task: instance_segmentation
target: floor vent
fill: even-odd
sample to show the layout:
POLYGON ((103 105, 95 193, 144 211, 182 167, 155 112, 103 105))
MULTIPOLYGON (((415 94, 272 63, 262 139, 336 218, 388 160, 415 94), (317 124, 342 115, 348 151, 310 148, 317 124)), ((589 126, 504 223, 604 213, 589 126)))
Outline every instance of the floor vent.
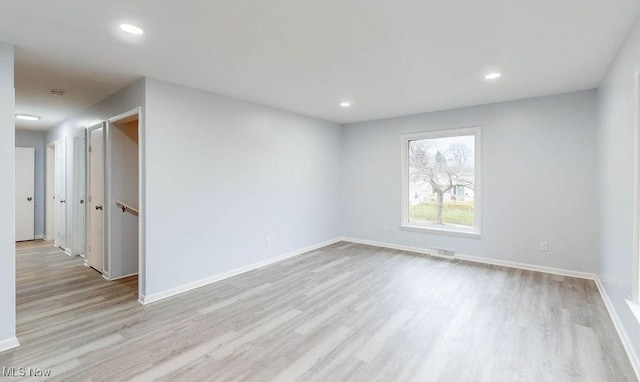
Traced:
POLYGON ((455 251, 446 249, 436 248, 431 248, 430 251, 430 255, 432 256, 448 258, 454 258, 455 256, 455 251))

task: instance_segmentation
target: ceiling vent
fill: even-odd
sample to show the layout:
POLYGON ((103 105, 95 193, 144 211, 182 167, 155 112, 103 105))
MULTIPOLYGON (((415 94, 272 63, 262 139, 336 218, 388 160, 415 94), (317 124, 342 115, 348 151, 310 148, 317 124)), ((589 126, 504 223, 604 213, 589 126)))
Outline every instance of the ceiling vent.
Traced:
POLYGON ((65 91, 60 89, 50 89, 50 94, 54 97, 63 97, 65 93, 65 91))

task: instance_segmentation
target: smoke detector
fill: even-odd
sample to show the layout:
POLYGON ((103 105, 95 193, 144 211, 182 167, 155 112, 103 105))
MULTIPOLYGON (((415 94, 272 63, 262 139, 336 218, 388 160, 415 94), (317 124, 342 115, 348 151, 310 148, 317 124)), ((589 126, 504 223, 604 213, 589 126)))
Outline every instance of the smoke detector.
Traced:
POLYGON ((60 89, 50 89, 50 94, 54 97, 63 97, 65 93, 65 91, 60 89))

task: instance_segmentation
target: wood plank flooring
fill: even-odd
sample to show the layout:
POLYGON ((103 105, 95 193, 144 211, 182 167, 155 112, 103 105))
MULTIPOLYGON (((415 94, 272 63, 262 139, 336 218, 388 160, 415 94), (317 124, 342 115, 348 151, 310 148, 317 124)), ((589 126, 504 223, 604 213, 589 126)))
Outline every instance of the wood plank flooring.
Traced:
POLYGON ((17 331, 21 347, 0 353, 0 366, 51 369, 51 379, 62 381, 203 381, 633 381, 637 380, 593 281, 445 259, 355 244, 339 243, 143 307, 137 301, 137 278, 108 283, 99 274, 45 242, 18 245, 17 264, 17 331))

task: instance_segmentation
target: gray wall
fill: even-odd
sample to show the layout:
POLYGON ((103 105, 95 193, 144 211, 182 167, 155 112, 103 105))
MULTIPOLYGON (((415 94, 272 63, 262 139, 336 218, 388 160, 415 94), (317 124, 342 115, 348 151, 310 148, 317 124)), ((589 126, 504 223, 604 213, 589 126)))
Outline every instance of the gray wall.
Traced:
POLYGON ((3 347, 2 342, 15 338, 15 203, 15 153, 14 145, 15 139, 14 98, 14 47, 0 42, 0 180, 0 235, 0 348, 3 347))
POLYGON ((422 248, 447 248, 468 255, 590 272, 599 268, 598 249, 595 143, 595 90, 560 95, 375 121, 345 125, 343 135, 342 192, 343 234, 354 238, 422 248), (400 230, 400 134, 473 126, 482 126, 482 235, 481 239, 400 230), (541 241, 549 242, 549 252, 539 252, 541 241), (382 225, 388 225, 388 232, 382 232, 382 225))
POLYGON ((147 78, 146 109, 146 205, 140 207, 146 212, 147 291, 148 296, 335 238, 340 234, 338 208, 341 135, 340 125, 147 78), (266 245, 265 237, 271 237, 270 246, 266 245))
POLYGON ((635 191, 634 178, 638 170, 634 165, 638 133, 634 115, 638 98, 635 89, 635 73, 640 70, 640 22, 631 31, 617 58, 612 64, 598 91, 598 113, 599 117, 598 132, 599 202, 602 216, 599 229, 602 237, 598 273, 623 325, 635 348, 636 354, 640 353, 640 326, 624 300, 630 297, 635 289, 634 272, 638 266, 636 259, 638 254, 634 248, 635 223, 634 216, 635 191))
POLYGON ((45 146, 46 132, 20 130, 16 130, 15 135, 15 147, 33 147, 35 150, 35 193, 34 198, 35 206, 35 233, 36 237, 44 235, 45 231, 45 205, 46 201, 45 194, 45 169, 46 157, 45 146))

